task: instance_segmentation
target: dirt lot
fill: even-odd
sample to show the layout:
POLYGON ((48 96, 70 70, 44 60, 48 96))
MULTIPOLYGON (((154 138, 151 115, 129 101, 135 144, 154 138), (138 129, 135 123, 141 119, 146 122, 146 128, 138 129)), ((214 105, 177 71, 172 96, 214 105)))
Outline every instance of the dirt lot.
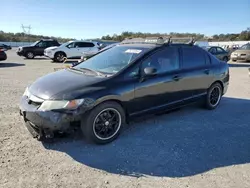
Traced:
POLYGON ((7 52, 8 60, 0 63, 0 187, 6 188, 53 187, 120 187, 124 188, 135 187, 168 187, 179 188, 183 187, 210 188, 220 187, 233 188, 250 188, 250 79, 247 68, 250 64, 242 63, 230 63, 231 81, 229 89, 219 108, 213 111, 208 111, 195 106, 185 108, 175 112, 134 122, 128 128, 116 141, 109 145, 99 146, 87 144, 80 136, 59 139, 55 143, 47 144, 34 140, 27 131, 19 115, 18 106, 19 100, 26 86, 34 81, 39 77, 47 73, 52 72, 54 67, 60 67, 60 64, 55 64, 44 58, 37 58, 33 60, 26 60, 16 55, 14 50, 7 52))

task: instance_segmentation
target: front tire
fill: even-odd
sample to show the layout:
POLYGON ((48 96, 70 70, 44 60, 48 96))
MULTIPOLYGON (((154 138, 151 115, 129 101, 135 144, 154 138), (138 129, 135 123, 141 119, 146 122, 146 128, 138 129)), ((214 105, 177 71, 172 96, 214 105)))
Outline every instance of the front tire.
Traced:
POLYGON ((54 61, 57 62, 63 62, 65 57, 67 56, 62 52, 58 52, 55 54, 54 61))
POLYGON ((216 83, 212 85, 208 90, 208 91, 205 101, 205 107, 210 110, 216 109, 219 104, 220 103, 223 92, 223 90, 220 84, 218 83, 216 83))
POLYGON ((29 59, 33 59, 35 56, 33 52, 27 52, 26 54, 26 58, 29 59))
POLYGON ((106 144, 111 142, 116 139, 119 135, 125 122, 125 113, 123 109, 118 103, 114 102, 106 102, 99 105, 89 112, 84 119, 81 124, 81 128, 84 135, 87 140, 87 141, 96 143, 97 144, 106 144))

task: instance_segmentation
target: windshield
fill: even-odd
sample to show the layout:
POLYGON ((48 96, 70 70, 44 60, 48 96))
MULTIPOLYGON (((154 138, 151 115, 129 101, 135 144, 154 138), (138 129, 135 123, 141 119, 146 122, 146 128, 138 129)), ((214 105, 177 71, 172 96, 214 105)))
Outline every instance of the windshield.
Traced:
POLYGON ((32 42, 31 46, 35 46, 39 41, 37 41, 33 43, 32 42))
POLYGON ((250 44, 247 44, 243 45, 240 49, 246 50, 250 50, 250 44))
POLYGON ((125 46, 115 46, 115 47, 96 55, 89 59, 74 67, 79 69, 84 68, 90 69, 96 71, 107 74, 114 74, 120 71, 121 70, 137 57, 143 54, 149 50, 149 48, 125 46))

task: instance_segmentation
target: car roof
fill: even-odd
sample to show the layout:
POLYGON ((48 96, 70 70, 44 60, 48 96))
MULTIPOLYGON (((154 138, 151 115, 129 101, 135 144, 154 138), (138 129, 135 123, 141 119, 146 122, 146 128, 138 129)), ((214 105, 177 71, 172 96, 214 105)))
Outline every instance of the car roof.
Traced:
POLYGON ((124 44, 120 43, 121 44, 117 44, 117 46, 121 46, 136 47, 140 47, 149 48, 153 48, 161 45, 155 44, 149 44, 137 43, 133 43, 129 44, 129 43, 124 44))
POLYGON ((55 39, 40 39, 43 41, 58 41, 55 39))
POLYGON ((122 46, 137 47, 152 48, 158 47, 169 46, 190 46, 197 47, 199 46, 182 43, 178 43, 168 44, 163 45, 165 44, 156 44, 140 43, 133 43, 129 44, 131 43, 124 43, 126 44, 119 43, 121 44, 116 44, 122 46))
POLYGON ((95 41, 85 40, 73 40, 68 42, 86 42, 95 43, 99 43, 95 41))

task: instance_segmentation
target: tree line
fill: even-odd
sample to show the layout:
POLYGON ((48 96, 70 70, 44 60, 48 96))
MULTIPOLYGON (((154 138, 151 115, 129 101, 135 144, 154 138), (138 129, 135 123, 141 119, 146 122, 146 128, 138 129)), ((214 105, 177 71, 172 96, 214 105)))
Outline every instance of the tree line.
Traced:
POLYGON ((108 35, 102 37, 101 39, 104 40, 110 40, 121 41, 125 39, 125 38, 143 37, 141 38, 148 36, 148 37, 165 36, 170 36, 179 38, 180 37, 193 37, 197 40, 219 41, 239 41, 244 40, 242 41, 249 40, 250 40, 250 27, 245 30, 239 33, 233 33, 214 35, 211 37, 207 37, 203 34, 195 33, 178 33, 174 32, 166 33, 148 33, 136 32, 132 32, 126 31, 121 33, 120 35, 114 34, 112 36, 108 35))
POLYGON ((21 33, 16 33, 6 32, 0 31, 0 41, 5 42, 34 42, 41 39, 56 39, 60 42, 62 43, 66 42, 70 40, 75 40, 72 38, 67 38, 57 37, 49 36, 37 35, 21 33))
MULTIPOLYGON (((153 37, 162 36, 183 37, 193 37, 197 40, 219 41, 231 41, 250 40, 250 27, 245 30, 239 33, 218 34, 214 35, 211 37, 207 37, 203 34, 195 33, 179 33, 175 32, 165 33, 153 33, 133 32, 125 31, 120 34, 107 35, 97 39, 95 40, 106 40, 121 41, 125 39, 125 38, 144 37, 153 37)), ((74 38, 69 38, 55 37, 39 35, 28 34, 22 33, 13 33, 0 31, 0 41, 7 42, 33 42, 41 39, 42 38, 46 39, 47 38, 51 38, 56 39, 60 42, 62 43, 66 42, 70 40, 74 40, 74 38)))

